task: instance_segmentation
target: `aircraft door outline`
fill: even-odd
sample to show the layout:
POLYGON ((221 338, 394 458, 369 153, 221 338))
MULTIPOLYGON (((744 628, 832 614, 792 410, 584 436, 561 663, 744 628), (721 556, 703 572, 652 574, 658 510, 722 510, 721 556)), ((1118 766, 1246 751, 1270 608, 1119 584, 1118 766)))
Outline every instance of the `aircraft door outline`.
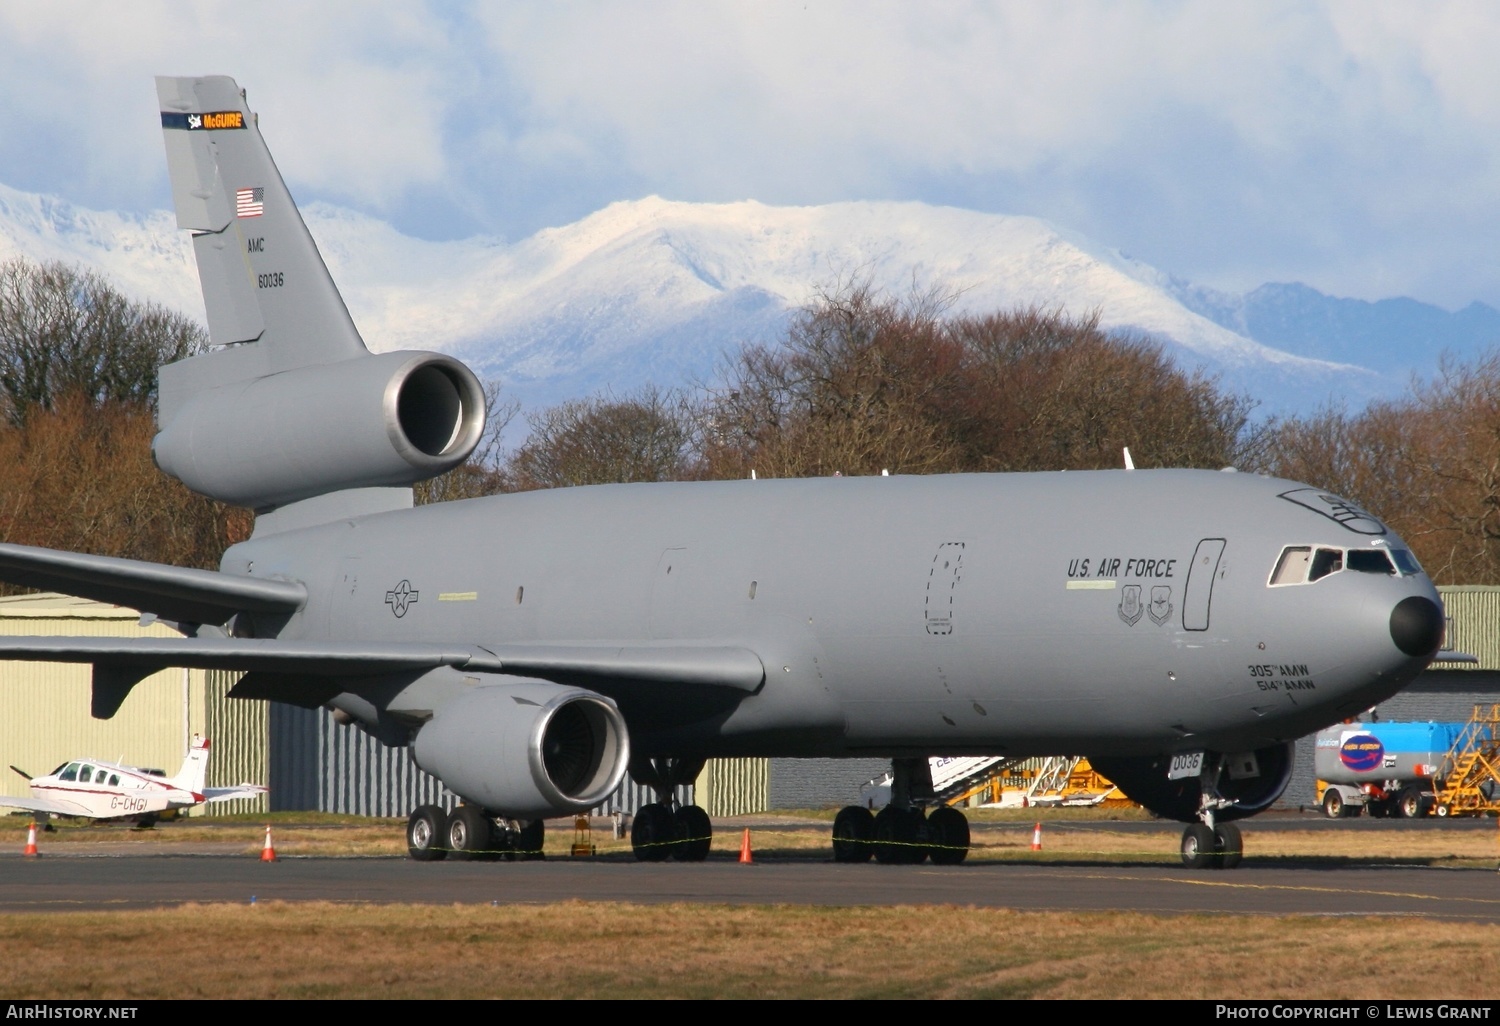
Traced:
POLYGON ((965 542, 941 542, 931 563, 928 574, 924 598, 924 618, 927 635, 943 637, 951 635, 954 629, 955 596, 962 578, 962 563, 965 547, 965 542))
POLYGON ((1182 603, 1183 629, 1189 631, 1206 631, 1209 627, 1212 590, 1227 541, 1222 538, 1205 538, 1199 542, 1189 567, 1182 603))

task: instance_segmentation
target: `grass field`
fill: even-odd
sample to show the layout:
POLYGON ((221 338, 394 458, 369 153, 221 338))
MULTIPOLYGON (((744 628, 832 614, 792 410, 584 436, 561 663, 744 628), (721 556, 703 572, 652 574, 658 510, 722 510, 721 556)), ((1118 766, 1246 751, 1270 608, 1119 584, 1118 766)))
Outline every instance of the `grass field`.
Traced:
POLYGON ((188 906, 168 910, 0 916, 0 998, 888 998, 1487 999, 1500 992, 1500 929, 1412 919, 1349 920, 1302 917, 1158 917, 1130 914, 1043 914, 947 906, 831 909, 800 906, 750 907, 565 903, 560 905, 360 906, 267 904, 188 906))
MULTIPOLYGON (((263 902, 249 905, 189 905, 164 910, 0 914, 0 998, 705 998, 913 998, 1490 999, 1500 996, 1500 928, 1423 919, 1034 913, 956 906, 834 908, 624 904, 393 906, 263 902)), ((1271 819, 1247 832, 1247 859, 1494 867, 1500 854, 1500 830, 1276 830, 1271 819)), ((974 859, 1176 863, 1176 825, 1127 830, 1144 815, 1121 815, 1119 831, 1083 825, 1065 810, 1042 817, 1043 853, 1030 850, 1036 815, 995 817, 995 828, 978 831, 974 859)), ((249 821, 183 821, 141 831, 115 826, 62 827, 41 837, 41 846, 122 844, 166 851, 184 843, 252 854, 262 845, 268 819, 249 821)), ((269 817, 279 855, 403 853, 402 822, 294 815, 269 817)), ((750 826, 757 862, 820 857, 829 847, 822 814, 809 814, 750 826)), ((743 833, 734 821, 722 821, 711 858, 736 858, 743 833)), ((602 858, 630 859, 628 841, 616 841, 600 820, 591 836, 602 858)), ((548 834, 548 855, 566 858, 574 832, 555 827, 548 834)), ((0 823, 0 838, 24 839, 25 822, 13 819, 0 823)))

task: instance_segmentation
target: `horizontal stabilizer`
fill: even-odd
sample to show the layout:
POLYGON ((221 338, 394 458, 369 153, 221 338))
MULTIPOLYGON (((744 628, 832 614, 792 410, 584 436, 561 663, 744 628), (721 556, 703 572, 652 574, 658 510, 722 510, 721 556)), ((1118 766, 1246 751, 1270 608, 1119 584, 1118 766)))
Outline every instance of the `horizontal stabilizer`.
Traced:
POLYGON ((248 798, 254 798, 268 793, 268 788, 264 786, 245 783, 234 787, 204 788, 201 792, 206 802, 212 802, 248 798))
POLYGON ((1431 661, 1435 663, 1453 663, 1476 664, 1480 661, 1477 656, 1466 652, 1462 652, 1451 649, 1440 649, 1431 661))
POLYGON ((0 544, 0 581, 68 594, 136 609, 178 622, 222 625, 238 612, 291 613, 300 608, 308 597, 304 586, 297 582, 263 579, 121 558, 92 555, 14 544, 0 544))

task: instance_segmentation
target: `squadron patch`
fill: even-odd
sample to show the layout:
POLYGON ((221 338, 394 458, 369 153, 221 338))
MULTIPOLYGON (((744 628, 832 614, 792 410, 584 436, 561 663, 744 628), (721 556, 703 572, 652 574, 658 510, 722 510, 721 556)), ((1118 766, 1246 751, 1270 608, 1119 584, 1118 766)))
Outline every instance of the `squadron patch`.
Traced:
POLYGON ((1150 602, 1147 611, 1152 621, 1159 626, 1163 626, 1173 613, 1173 606, 1171 602, 1171 586, 1153 586, 1150 595, 1150 602))
POLYGON ((1141 619, 1144 609, 1142 602, 1142 589, 1140 585, 1127 585, 1122 590, 1122 597, 1118 608, 1119 616, 1126 624, 1133 626, 1141 619))

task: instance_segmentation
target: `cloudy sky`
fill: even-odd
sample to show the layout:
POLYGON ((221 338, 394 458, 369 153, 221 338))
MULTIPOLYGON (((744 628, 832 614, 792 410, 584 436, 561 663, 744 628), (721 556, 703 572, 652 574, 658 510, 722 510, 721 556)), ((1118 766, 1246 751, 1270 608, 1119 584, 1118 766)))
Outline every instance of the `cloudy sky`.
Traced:
POLYGON ((152 75, 229 73, 240 81, 295 195, 355 207, 426 239, 489 234, 513 240, 619 201, 653 194, 677 200, 812 204, 851 199, 905 199, 1046 218, 1192 281, 1233 290, 1298 279, 1333 294, 1372 298, 1403 294, 1454 308, 1476 299, 1500 305, 1500 5, 1487 0, 1408 2, 933 3, 821 2, 442 3, 100 2, 0 0, 0 183, 97 208, 142 211, 169 206, 152 75))

